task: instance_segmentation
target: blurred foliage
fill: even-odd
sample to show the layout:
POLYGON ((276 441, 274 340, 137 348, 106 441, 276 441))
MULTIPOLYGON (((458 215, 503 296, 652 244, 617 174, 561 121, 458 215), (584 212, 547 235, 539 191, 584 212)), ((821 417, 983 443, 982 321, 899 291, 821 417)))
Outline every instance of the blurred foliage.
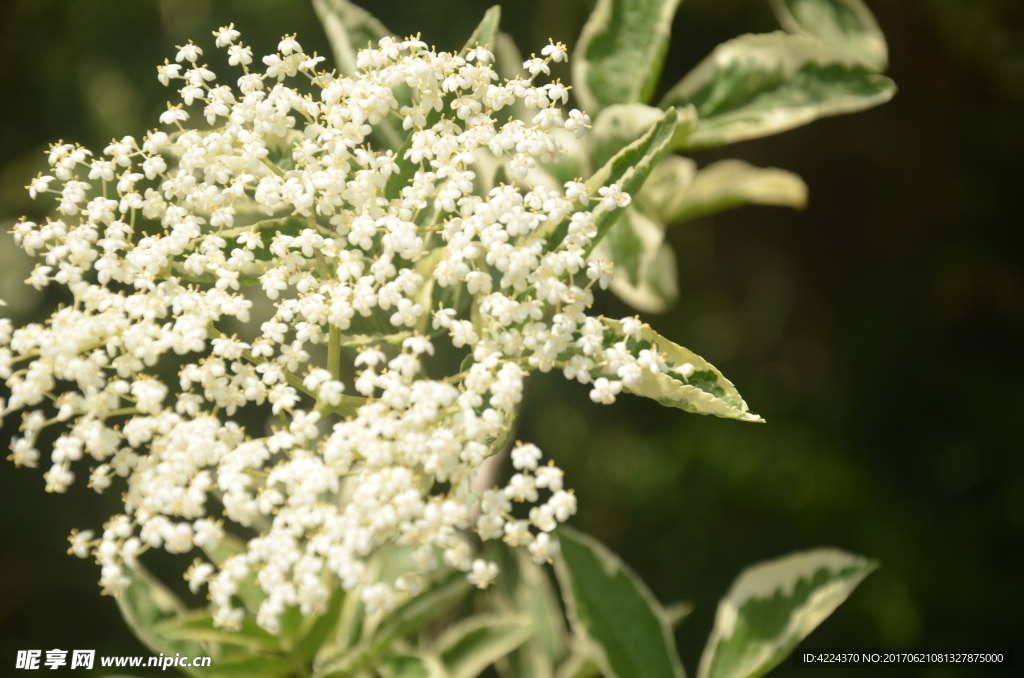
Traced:
MULTIPOLYGON (((702 166, 727 155, 793 170, 805 178, 812 192, 806 212, 750 207, 674 228, 669 237, 679 258, 681 301, 670 313, 650 320, 657 331, 695 350, 728 374, 768 424, 758 427, 688 416, 633 397, 603 409, 558 374, 533 377, 519 434, 558 458, 582 501, 575 523, 624 556, 663 601, 692 598, 697 610, 677 633, 684 662, 693 672, 704 638, 713 618, 715 602, 744 565, 797 549, 826 543, 871 556, 883 565, 804 645, 846 647, 959 648, 1013 646, 1015 613, 1024 603, 1017 548, 1024 536, 1024 470, 1017 419, 1024 381, 1024 279, 1019 254, 1024 244, 1013 200, 1024 146, 1024 5, 1007 0, 869 0, 888 39, 899 96, 882 108, 696 156, 702 166)), ((209 31, 233 21, 258 54, 272 50, 281 32, 296 32, 308 52, 330 53, 311 7, 303 0, 6 0, 0 7, 0 79, 8 93, 0 122, 0 223, 40 215, 22 187, 44 167, 46 145, 61 138, 99 148, 114 135, 137 135, 154 126, 167 97, 153 68, 189 37, 212 47, 209 31)), ((68 530, 100 524, 116 507, 80 484, 65 496, 44 497, 41 472, 7 466, 0 476, 0 629, 1 661, 10 662, 19 648, 97 649, 98 654, 148 654, 124 628, 113 601, 97 597, 96 566, 64 557, 68 530)), ((690 0, 678 13, 662 83, 673 84, 717 44, 740 33, 774 30, 776 22, 761 0, 690 0)), ((449 49, 472 30, 488 3, 474 0, 365 3, 388 27, 449 49)), ((590 11, 587 0, 523 1, 506 7, 503 26, 526 54, 553 38, 571 44, 590 11)), ((0 248, 0 295, 21 323, 55 303, 21 285, 28 264, 10 243, 0 248)), ((948 666, 903 669, 901 675, 966 675, 948 666)), ((598 309, 617 318, 631 311, 607 295, 598 309)), ((785 663, 773 676, 794 673, 785 663)))

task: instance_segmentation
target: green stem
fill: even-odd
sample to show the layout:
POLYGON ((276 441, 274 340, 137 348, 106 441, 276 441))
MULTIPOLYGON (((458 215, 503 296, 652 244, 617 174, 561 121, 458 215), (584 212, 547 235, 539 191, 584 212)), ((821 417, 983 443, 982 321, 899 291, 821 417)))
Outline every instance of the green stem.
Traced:
POLYGON ((340 381, 342 338, 341 332, 338 327, 331 325, 329 331, 328 357, 327 370, 331 375, 332 379, 340 381))
MULTIPOLYGON (((327 411, 331 411, 342 416, 354 414, 357 409, 368 402, 367 398, 358 396, 342 395, 340 404, 336 406, 325 406, 327 411)), ((301 377, 287 370, 283 370, 288 383, 299 391, 316 400, 317 394, 306 388, 301 377)), ((242 356, 248 362, 258 365, 267 361, 263 358, 254 355, 249 351, 243 351, 242 356)), ((209 331, 209 337, 228 336, 210 324, 209 331)))
POLYGON ((284 177, 286 173, 280 168, 265 157, 260 158, 261 162, 279 176, 284 177))

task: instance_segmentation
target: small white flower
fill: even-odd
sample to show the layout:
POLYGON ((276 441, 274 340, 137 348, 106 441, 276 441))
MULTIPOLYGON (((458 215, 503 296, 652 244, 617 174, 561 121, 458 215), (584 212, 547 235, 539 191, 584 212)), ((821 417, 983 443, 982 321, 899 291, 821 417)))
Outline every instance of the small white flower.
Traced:
POLYGON ((233 45, 228 48, 229 57, 228 62, 230 66, 249 66, 253 61, 253 53, 250 47, 239 44, 233 45))
POLYGON ((49 191, 49 183, 53 181, 55 177, 40 174, 37 178, 32 181, 30 185, 26 187, 29 191, 29 194, 32 199, 36 198, 38 194, 49 191))
POLYGON ((181 67, 179 64, 171 64, 165 60, 165 65, 157 65, 158 77, 159 81, 165 86, 168 86, 171 79, 175 79, 181 77, 180 73, 181 67))
POLYGON ((299 43, 295 39, 296 35, 284 35, 278 45, 278 50, 283 54, 287 56, 293 53, 301 53, 302 49, 299 43))
POLYGON ((219 30, 212 33, 215 38, 216 36, 216 47, 221 48, 233 45, 240 35, 239 31, 234 29, 234 24, 232 23, 225 27, 221 27, 219 30))
POLYGON ((494 54, 478 44, 467 54, 466 61, 477 61, 486 64, 494 61, 494 54))
POLYGON ((565 129, 574 132, 577 139, 581 138, 591 126, 591 119, 588 115, 576 109, 572 109, 569 113, 568 117, 564 124, 565 129))
POLYGON ((203 55, 203 50, 190 41, 184 46, 175 46, 179 50, 174 60, 179 63, 186 60, 191 63, 195 63, 199 56, 203 55))
POLYGON ((473 562, 471 571, 467 575, 467 581, 481 589, 486 589, 496 578, 499 573, 499 568, 495 563, 482 560, 477 558, 473 562))
POLYGON ((523 63, 522 67, 530 73, 531 77, 534 77, 542 73, 545 75, 550 75, 550 69, 545 60, 534 56, 523 63))
POLYGON ((617 395, 622 391, 622 383, 619 381, 611 381, 603 376, 594 381, 593 387, 590 393, 590 398, 593 402, 601 404, 613 404, 617 395))
POLYGON ((620 187, 616 184, 612 184, 606 187, 601 187, 598 191, 602 198, 601 207, 607 211, 613 210, 619 207, 627 207, 631 202, 631 198, 629 194, 622 191, 620 187))
POLYGON ((529 551, 535 564, 540 565, 547 563, 552 563, 560 551, 560 546, 558 542, 547 533, 540 533, 529 547, 529 551))

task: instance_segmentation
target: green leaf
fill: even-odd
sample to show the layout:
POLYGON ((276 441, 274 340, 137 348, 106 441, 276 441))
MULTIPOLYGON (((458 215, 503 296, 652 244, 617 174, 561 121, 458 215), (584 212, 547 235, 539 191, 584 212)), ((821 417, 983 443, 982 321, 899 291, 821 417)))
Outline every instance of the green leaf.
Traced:
POLYGON ((558 668, 555 678, 590 678, 600 675, 601 671, 593 658, 594 653, 585 647, 583 641, 577 643, 568 657, 558 668))
POLYGON ((595 166, 602 166, 623 148, 638 139, 664 117, 664 112, 659 108, 637 103, 614 104, 602 110, 596 117, 589 135, 593 144, 593 159, 595 166))
MULTIPOLYGON (((193 656, 205 656, 211 654, 210 650, 215 649, 193 640, 173 638, 160 633, 159 624, 186 612, 186 608, 177 596, 146 570, 142 564, 137 562, 134 569, 124 568, 123 572, 131 581, 130 586, 115 597, 116 601, 123 618, 136 637, 153 652, 168 655, 179 654, 193 656)), ((187 671, 191 676, 196 674, 191 671, 187 671)))
POLYGON ((357 51, 371 45, 376 46, 380 39, 394 34, 369 12, 348 0, 313 0, 313 5, 330 43, 338 69, 343 75, 352 76, 356 71, 357 51))
POLYGON ((803 209, 807 202, 807 186, 799 176, 786 170, 774 168, 758 168, 738 160, 723 160, 710 165, 699 172, 685 185, 682 181, 673 192, 666 182, 659 184, 649 181, 650 191, 642 191, 640 199, 644 209, 671 224, 706 216, 746 204, 774 205, 803 209))
POLYGON ((888 59, 888 51, 885 38, 869 8, 860 0, 768 0, 781 26, 791 33, 809 36, 818 40, 832 48, 856 58, 867 67, 878 72, 885 71, 888 59))
POLYGON ((385 645, 395 638, 402 636, 417 630, 430 621, 453 607, 466 597, 472 587, 461 572, 453 572, 445 579, 425 592, 413 598, 397 609, 379 628, 374 639, 374 645, 385 645))
MULTIPOLYGON (((324 646, 314 662, 315 671, 317 676, 346 675, 369 659, 381 654, 398 638, 418 630, 437 617, 452 608, 468 595, 471 586, 461 572, 454 572, 439 583, 406 602, 375 626, 377 620, 367 625, 373 633, 372 637, 362 637, 349 635, 354 624, 351 620, 346 623, 344 610, 336 642, 324 646)), ((358 595, 347 596, 346 602, 359 600, 358 607, 354 603, 350 613, 351 617, 362 619, 363 607, 358 595)))
POLYGON ((465 57, 472 49, 478 45, 485 47, 494 47, 496 42, 496 38, 501 15, 501 8, 498 4, 488 9, 483 18, 460 52, 460 56, 465 57))
POLYGON ((692 159, 668 153, 652 171, 637 197, 639 208, 647 215, 666 224, 671 224, 673 217, 673 206, 689 188, 697 175, 697 164, 692 159))
MULTIPOLYGON (((678 408, 691 413, 704 414, 750 422, 765 422, 761 417, 751 412, 733 384, 712 365, 695 353, 664 338, 645 324, 642 329, 642 341, 651 344, 652 349, 663 355, 670 370, 689 364, 693 372, 686 378, 676 372, 661 372, 654 374, 645 371, 640 383, 633 387, 623 387, 629 392, 655 400, 665 406, 678 408)), ((625 335, 620 321, 603 318, 603 322, 616 334, 625 335)))
POLYGON ((762 675, 781 662, 804 638, 836 609, 877 565, 874 561, 838 550, 824 548, 797 553, 756 565, 744 571, 735 581, 726 597, 720 601, 714 627, 701 659, 698 678, 745 678, 762 675))
POLYGON ((329 600, 327 611, 321 616, 317 617, 311 627, 298 644, 298 648, 302 657, 312 659, 318 652, 337 627, 342 615, 342 610, 347 597, 345 592, 340 585, 337 585, 329 600))
POLYGON ((449 678, 449 674, 440 659, 435 654, 422 653, 418 654, 397 654, 389 655, 376 662, 375 667, 383 678, 449 678))
MULTIPOLYGON (((347 0, 313 0, 313 5, 330 43, 336 65, 341 74, 352 77, 356 71, 357 52, 361 49, 377 45, 381 38, 395 35, 366 10, 347 0)), ((401 144, 403 137, 402 125, 386 115, 379 123, 374 125, 374 133, 379 136, 388 148, 395 149, 401 144)), ((396 94, 401 104, 408 103, 407 98, 396 94)))
MULTIPOLYGON (((498 30, 491 50, 495 57, 494 69, 502 80, 513 80, 524 75, 522 67, 524 60, 513 38, 505 32, 498 30)), ((522 99, 517 98, 509 110, 512 117, 519 120, 527 120, 528 109, 522 99)))
POLYGON ((557 532, 562 551, 555 564, 569 618, 575 632, 589 641, 594 659, 607 678, 683 678, 684 671, 677 655, 673 635, 664 611, 644 584, 621 560, 593 538, 562 526, 557 532))
POLYGON ((655 91, 667 50, 672 20, 680 0, 599 0, 582 31, 573 56, 573 78, 574 92, 582 108, 594 114, 606 106, 618 103, 648 102, 655 91))
POLYGON ((745 35, 722 44, 667 93, 660 103, 662 107, 694 104, 700 117, 696 130, 685 139, 679 148, 690 149, 710 147, 773 134, 807 124, 821 117, 853 112, 873 107, 891 99, 897 88, 889 78, 869 71, 856 60, 805 36, 776 32, 762 35, 745 35))
POLYGON ((535 628, 534 634, 521 646, 495 665, 503 678, 553 678, 554 665, 564 657, 567 651, 565 619, 555 590, 546 567, 534 564, 528 554, 522 549, 495 544, 487 557, 496 561, 501 569, 501 576, 485 597, 489 607, 504 613, 520 613, 527 616, 535 628))
MULTIPOLYGON (((244 555, 247 551, 246 543, 241 539, 233 535, 225 534, 214 549, 203 549, 213 563, 220 567, 231 557, 237 555, 244 555)), ((259 606, 267 596, 255 580, 256 573, 251 571, 248 575, 238 583, 237 596, 244 604, 247 609, 254 614, 258 613, 259 606)))
POLYGON ((275 678, 281 676, 290 676, 295 674, 295 669, 289 661, 282 656, 250 653, 245 653, 231 659, 218 662, 210 668, 201 669, 202 672, 194 675, 210 678, 275 678))
POLYGON ((241 631, 235 632, 227 632, 214 626, 212 614, 207 608, 187 612, 159 622, 155 626, 155 630, 162 636, 170 639, 211 642, 222 644, 235 645, 258 651, 275 652, 280 650, 280 644, 276 637, 256 625, 252 618, 248 616, 243 618, 241 631))
MULTIPOLYGON (((630 104, 614 104, 604 109, 597 115, 592 130, 588 136, 593 144, 593 165, 598 166, 603 165, 623 148, 637 140, 664 116, 664 112, 659 108, 637 103, 630 104)), ((669 145, 670 149, 683 145, 686 139, 696 128, 698 121, 696 109, 691 104, 677 110, 679 118, 672 140, 669 145)))
POLYGON ((631 205, 610 230, 607 237, 600 242, 592 255, 610 260, 616 265, 610 288, 621 299, 637 310, 649 313, 664 313, 674 304, 678 297, 676 261, 674 251, 664 240, 664 227, 643 214, 631 205))
POLYGON ((451 678, 475 678, 485 669, 499 659, 506 656, 525 642, 534 632, 534 626, 527 616, 513 614, 480 614, 460 621, 445 631, 436 643, 451 678))
POLYGON ((673 629, 678 628, 693 611, 694 607, 693 603, 689 601, 680 601, 664 607, 665 612, 670 624, 673 629))
POLYGON ((518 579, 515 595, 517 609, 529 615, 537 629, 537 634, 529 643, 537 642, 541 644, 546 655, 556 662, 561 660, 566 652, 566 631, 564 617, 546 567, 535 564, 527 553, 521 549, 511 549, 516 560, 518 579))
MULTIPOLYGON (((643 136, 621 150, 587 180, 586 185, 594 195, 602 187, 617 183, 621 190, 632 195, 638 193, 646 179, 667 149, 680 118, 679 113, 673 108, 669 108, 662 119, 652 126, 643 136)), ((593 214, 598 233, 590 249, 602 239, 623 211, 618 209, 609 211, 598 205, 593 214)), ((567 233, 569 220, 565 219, 549 232, 542 233, 548 240, 546 247, 549 251, 561 243, 567 233)))

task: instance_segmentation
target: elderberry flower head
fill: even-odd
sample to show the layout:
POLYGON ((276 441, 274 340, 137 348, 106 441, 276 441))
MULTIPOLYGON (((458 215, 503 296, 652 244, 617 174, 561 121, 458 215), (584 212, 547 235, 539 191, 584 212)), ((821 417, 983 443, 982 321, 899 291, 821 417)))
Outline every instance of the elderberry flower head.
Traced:
POLYGON ((391 609, 402 596, 414 595, 443 563, 485 588, 499 575, 496 564, 474 557, 466 532, 524 547, 539 564, 556 556, 559 544, 549 533, 576 512, 576 498, 536 445, 520 445, 511 453, 516 473, 503 488, 474 487, 481 464, 503 448, 530 372, 557 369, 591 388, 594 402, 608 403, 645 369, 693 374, 692 366, 667 365, 655 348, 637 341, 638 321, 620 325, 588 314, 595 284, 607 287, 612 267, 590 255, 597 233, 589 204, 608 212, 630 204, 620 186, 547 185, 531 170, 566 153, 561 138, 585 133, 590 119, 577 109, 563 115, 567 87, 534 80, 568 55, 562 44, 550 44, 523 65, 529 76, 500 80, 485 45, 460 54, 434 51, 417 38, 390 39, 359 52, 353 76, 317 71, 321 57, 306 55, 294 35, 284 37, 261 73, 233 25, 215 32, 216 44, 242 72, 234 87, 220 84, 192 41, 156 70, 161 83, 179 85, 180 100, 159 117, 164 129, 110 142, 101 157, 78 145, 57 143, 48 151, 52 172, 27 186, 32 198, 54 198, 56 218, 14 225, 15 242, 39 261, 28 284, 65 286, 73 299, 43 323, 17 328, 0 319, 0 373, 10 394, 0 402, 0 419, 19 413, 23 424, 8 459, 33 468, 49 454, 46 491, 63 493, 83 471, 95 491, 123 490, 124 509, 99 532, 73 532, 71 553, 98 559, 104 592, 120 594, 144 551, 205 552, 185 572, 192 591, 207 587, 217 625, 237 630, 244 614, 232 598, 251 575, 265 594, 256 622, 275 633, 285 608, 297 605, 305 615, 324 613, 331 585, 359 590, 370 611, 391 609), (368 561, 388 543, 411 548, 410 568, 390 581, 376 581, 368 561), (425 365, 447 338, 466 355, 461 372, 439 380, 425 376, 425 365), (213 556, 232 540, 223 520, 258 532, 233 557, 213 556), (254 411, 277 422, 265 435, 245 428, 254 411), (396 154, 380 141, 400 129, 409 138, 396 154), (48 426, 58 429, 51 451, 37 449, 48 426), (526 121, 508 117, 513 107, 527 111, 526 121))

